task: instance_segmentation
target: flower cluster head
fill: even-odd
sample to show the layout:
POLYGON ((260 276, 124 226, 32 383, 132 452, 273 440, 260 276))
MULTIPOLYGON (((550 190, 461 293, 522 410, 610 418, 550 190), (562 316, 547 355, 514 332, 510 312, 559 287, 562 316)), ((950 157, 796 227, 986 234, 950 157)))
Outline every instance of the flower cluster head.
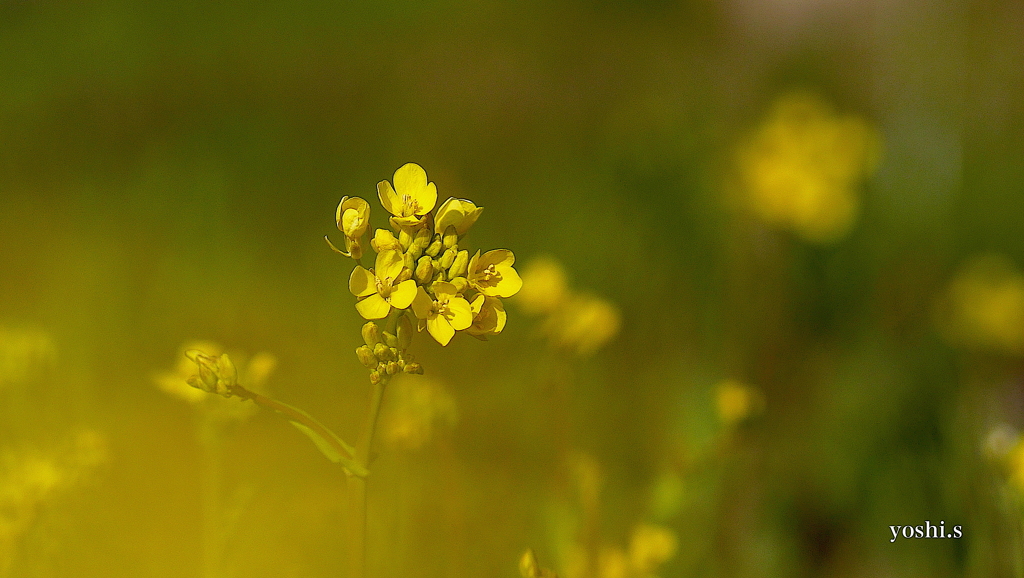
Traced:
POLYGON ((469 200, 450 198, 437 207, 437 189, 419 165, 409 162, 395 172, 392 183, 386 180, 377 184, 378 199, 389 215, 389 228, 376 228, 369 243, 376 255, 371 268, 365 268, 361 261, 364 234, 368 231, 369 205, 357 197, 344 197, 337 211, 338 226, 345 236, 346 252, 331 245, 336 251, 359 261, 349 277, 349 290, 357 297, 356 310, 367 321, 387 320, 383 331, 373 322, 363 327, 364 345, 357 350, 357 356, 371 371, 371 381, 400 371, 415 373, 422 371, 406 352, 414 327, 420 331, 426 330, 441 346, 450 343, 456 333, 463 332, 481 339, 500 333, 505 326, 506 314, 501 299, 515 295, 523 284, 514 267, 514 254, 505 249, 471 253, 458 244, 484 210, 469 200))

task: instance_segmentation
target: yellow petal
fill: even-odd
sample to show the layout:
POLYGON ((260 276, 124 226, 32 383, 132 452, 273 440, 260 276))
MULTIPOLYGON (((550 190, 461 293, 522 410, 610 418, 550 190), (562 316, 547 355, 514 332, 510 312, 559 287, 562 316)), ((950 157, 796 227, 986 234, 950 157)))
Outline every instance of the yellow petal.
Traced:
POLYGON ((471 308, 475 318, 480 312, 483 304, 485 300, 485 296, 482 294, 477 294, 471 303, 471 308))
POLYGON ((475 222, 484 208, 477 208, 472 201, 450 197, 441 206, 438 210, 435 217, 435 231, 440 234, 444 232, 448 226, 454 226, 458 235, 463 235, 475 222))
POLYGON ((400 252, 393 250, 386 250, 378 253, 375 262, 375 273, 377 277, 382 280, 389 278, 393 279, 397 277, 404 265, 404 258, 400 252))
POLYGON ((456 295, 457 291, 455 285, 447 282, 439 281, 432 284, 431 287, 438 301, 443 301, 456 295))
POLYGON ((437 198, 436 186, 432 183, 428 183, 424 169, 415 163, 408 163, 398 169, 394 175, 395 188, 398 194, 398 199, 403 199, 406 195, 414 202, 417 208, 407 214, 401 214, 391 213, 397 216, 423 215, 429 212, 434 208, 437 198))
POLYGON ((484 268, 493 263, 498 268, 505 266, 511 266, 514 262, 514 255, 511 250, 503 249, 496 249, 487 252, 480 256, 478 267, 484 268))
POLYGON ((349 289, 356 297, 363 297, 376 292, 376 284, 374 275, 364 268, 360 266, 356 266, 351 273, 349 281, 349 289))
POLYGON ((451 340, 455 333, 455 331, 447 320, 442 316, 439 315, 427 320, 427 329, 431 336, 443 346, 446 346, 451 340))
POLYGON ((422 286, 416 287, 416 294, 412 302, 413 311, 417 318, 422 320, 429 318, 433 305, 433 301, 426 292, 422 286))
POLYGON ((400 212, 402 205, 401 199, 392 187, 391 183, 385 180, 377 183, 378 196, 382 206, 391 214, 396 216, 400 216, 400 212))
POLYGON ((472 323, 474 318, 471 307, 468 301, 461 297, 453 297, 447 301, 448 320, 454 330, 463 330, 469 327, 472 323))
POLYGON ((369 320, 381 319, 386 317, 390 313, 391 305, 382 297, 379 294, 375 293, 356 303, 356 308, 362 317, 369 320))
POLYGON ((417 294, 417 287, 415 283, 412 279, 408 279, 393 287, 389 300, 392 306, 398 309, 406 309, 412 304, 417 294))
POLYGON ((501 275, 501 280, 495 288, 494 296, 501 297, 510 297, 518 293, 522 286, 522 280, 513 267, 509 266, 499 266, 498 271, 501 275))

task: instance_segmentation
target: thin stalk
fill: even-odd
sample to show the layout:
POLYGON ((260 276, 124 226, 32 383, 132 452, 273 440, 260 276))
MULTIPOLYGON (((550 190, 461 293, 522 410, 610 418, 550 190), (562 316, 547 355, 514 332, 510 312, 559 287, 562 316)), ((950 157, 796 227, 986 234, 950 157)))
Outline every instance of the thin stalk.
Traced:
MULTIPOLYGON (((349 475, 347 481, 349 506, 348 519, 348 536, 350 551, 350 578, 364 578, 366 574, 367 490, 367 479, 349 475)), ((367 469, 369 465, 369 456, 377 425, 387 380, 383 379, 377 384, 372 385, 369 409, 363 429, 357 441, 355 462, 367 469)))

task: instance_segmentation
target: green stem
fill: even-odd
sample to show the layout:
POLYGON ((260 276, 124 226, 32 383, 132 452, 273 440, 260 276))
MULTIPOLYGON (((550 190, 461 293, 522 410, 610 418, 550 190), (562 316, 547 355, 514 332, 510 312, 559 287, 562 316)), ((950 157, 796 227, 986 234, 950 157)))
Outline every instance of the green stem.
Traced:
MULTIPOLYGON (((347 479, 348 498, 350 507, 348 514, 348 535, 350 550, 349 578, 364 578, 366 574, 367 492, 367 479, 349 475, 347 479)), ((378 384, 372 385, 369 409, 363 429, 357 441, 355 462, 368 469, 370 452, 377 425, 387 381, 385 377, 378 384)))

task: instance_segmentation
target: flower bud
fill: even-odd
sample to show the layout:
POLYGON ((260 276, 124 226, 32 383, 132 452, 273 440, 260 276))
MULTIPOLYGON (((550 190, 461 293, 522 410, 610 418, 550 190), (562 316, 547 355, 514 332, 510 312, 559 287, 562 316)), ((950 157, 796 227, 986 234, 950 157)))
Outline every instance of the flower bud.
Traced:
POLYGON ((409 248, 409 252, 413 254, 415 258, 419 258, 431 243, 432 235, 427 227, 423 227, 417 231, 409 248))
POLYGON ((217 377, 212 368, 206 364, 200 362, 199 367, 199 377, 203 385, 202 390, 212 393, 216 391, 217 377))
POLYGON ((382 378, 380 372, 376 370, 372 370, 369 375, 369 379, 372 385, 376 385, 380 383, 382 378))
POLYGON ((403 268, 393 281, 393 285, 403 282, 412 278, 413 274, 412 268, 407 267, 403 267, 403 268))
POLYGON ((418 363, 407 363, 404 368, 404 372, 408 374, 417 374, 422 375, 424 372, 422 366, 418 363))
POLYGON ((439 260, 440 268, 447 270, 452 266, 455 260, 456 252, 450 248, 446 249, 439 260))
POLYGON ((396 328, 398 345, 396 346, 401 350, 405 350, 410 346, 413 336, 414 330, 407 314, 404 314, 399 317, 396 328))
POLYGON ((369 321, 362 326, 361 333, 366 345, 371 348, 375 345, 380 342, 380 332, 377 324, 372 321, 369 321))
POLYGON ((448 272, 449 279, 453 279, 457 277, 463 277, 467 274, 468 268, 469 256, 468 251, 464 250, 458 252, 448 272))
POLYGON ((425 285, 429 283, 433 276, 434 272, 434 268, 432 263, 432 259, 428 256, 422 256, 419 260, 415 269, 415 278, 418 284, 425 285))
POLYGON ((404 266, 410 270, 415 270, 416 261, 414 257, 411 252, 408 252, 403 255, 404 266))
POLYGON ((386 331, 382 333, 383 342, 390 348, 397 347, 398 340, 396 335, 386 331))
POLYGON ((443 247, 446 249, 450 249, 455 247, 457 243, 458 239, 458 235, 455 227, 450 224, 445 230, 442 239, 443 247))
POLYGON ((398 363, 394 361, 390 361, 386 367, 386 371, 387 375, 393 375, 397 374, 400 370, 398 363))
POLYGON ((379 360, 385 360, 388 353, 388 346, 383 343, 377 343, 373 348, 373 353, 375 357, 379 360))
POLYGON ((436 257, 441 251, 443 247, 441 239, 439 237, 435 237, 432 243, 428 247, 425 251, 425 254, 431 257, 436 257))
POLYGON ((376 367, 377 360, 372 351, 368 346, 364 345, 356 348, 356 353, 357 357, 362 364, 368 368, 376 367))
POLYGON ((223 382, 223 384, 229 387, 237 384, 237 369, 226 353, 225 353, 220 356, 217 363, 218 375, 219 380, 223 382))
POLYGON ((467 290, 469 286, 468 279, 465 277, 456 277, 448 281, 456 287, 457 293, 462 294, 467 290))
POLYGON ((403 251, 407 251, 411 245, 413 238, 411 234, 404 228, 402 228, 399 233, 398 241, 401 246, 403 251))

